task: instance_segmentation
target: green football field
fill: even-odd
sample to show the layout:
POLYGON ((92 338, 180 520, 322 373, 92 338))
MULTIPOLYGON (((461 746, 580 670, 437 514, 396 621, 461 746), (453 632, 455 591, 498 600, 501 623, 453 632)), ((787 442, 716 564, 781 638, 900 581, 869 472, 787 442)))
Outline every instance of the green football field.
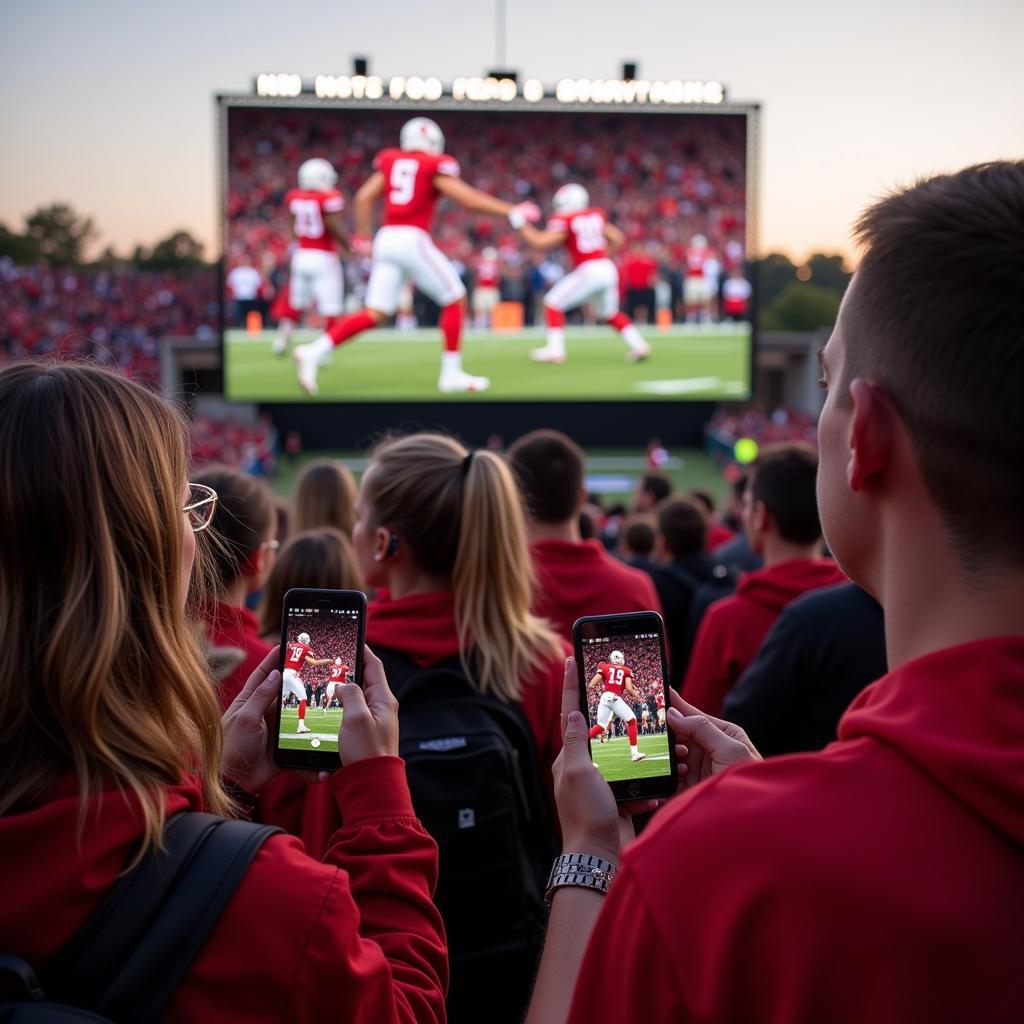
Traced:
POLYGON ((309 706, 306 713, 305 723, 311 732, 300 734, 296 732, 298 721, 298 714, 296 708, 286 708, 282 709, 279 746, 284 749, 293 749, 336 753, 338 749, 338 732, 342 717, 341 709, 333 708, 326 711, 309 706), (316 747, 312 742, 314 738, 320 741, 316 747))
MULTIPOLYGON (((464 341, 464 367, 469 373, 491 377, 491 389, 479 394, 440 395, 437 391, 440 343, 436 328, 402 332, 392 329, 369 332, 338 348, 320 372, 318 401, 515 401, 590 400, 742 399, 749 395, 750 335, 747 325, 677 325, 664 331, 652 327, 645 330, 653 351, 650 358, 639 364, 626 363, 626 346, 611 328, 567 328, 567 362, 561 366, 531 362, 529 351, 543 344, 543 329, 529 328, 514 332, 468 331, 464 341)), ((229 399, 247 401, 288 401, 309 400, 298 384, 291 357, 275 357, 271 350, 272 330, 250 335, 245 330, 230 330, 225 339, 225 392, 229 399)), ((291 345, 311 340, 316 332, 296 331, 291 345)))
POLYGON ((638 736, 638 746, 640 751, 648 755, 646 760, 634 763, 630 759, 630 750, 628 738, 624 736, 612 738, 602 744, 599 740, 591 740, 592 758, 604 778, 609 781, 667 775, 669 770, 668 733, 638 736))

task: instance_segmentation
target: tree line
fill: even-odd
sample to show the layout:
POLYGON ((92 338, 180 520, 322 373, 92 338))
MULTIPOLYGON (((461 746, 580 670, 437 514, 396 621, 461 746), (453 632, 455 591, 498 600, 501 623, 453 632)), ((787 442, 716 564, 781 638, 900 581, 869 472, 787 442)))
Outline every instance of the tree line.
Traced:
MULTIPOLYGON (((109 245, 95 259, 87 260, 87 254, 98 237, 98 231, 91 217, 83 216, 66 203, 53 203, 39 208, 27 216, 21 233, 0 224, 0 258, 7 257, 17 264, 45 263, 55 266, 133 266, 141 270, 160 271, 196 271, 210 266, 203 256, 203 245, 186 230, 179 229, 150 247, 136 245, 130 256, 118 256, 109 245)), ((771 253, 756 262, 760 327, 764 330, 808 331, 833 326, 841 298, 852 274, 841 255, 814 254, 801 266, 782 253, 771 253)))

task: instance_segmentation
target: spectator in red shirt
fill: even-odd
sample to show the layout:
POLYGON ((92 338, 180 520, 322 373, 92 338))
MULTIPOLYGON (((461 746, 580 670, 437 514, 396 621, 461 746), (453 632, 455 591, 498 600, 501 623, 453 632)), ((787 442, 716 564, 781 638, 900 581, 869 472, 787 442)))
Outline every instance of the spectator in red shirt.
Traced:
MULTIPOLYGON (((1019 907, 1024 905, 1024 770, 1020 738, 1024 730, 1024 477, 1009 468, 1024 463, 1024 363, 1021 358, 1024 164, 1004 161, 934 178, 888 196, 863 215, 857 227, 866 249, 821 360, 829 394, 821 414, 819 496, 828 545, 852 578, 878 598, 884 613, 889 674, 865 690, 840 722, 838 741, 823 750, 722 769, 752 756, 738 729, 676 707, 668 721, 686 747, 688 793, 671 803, 619 864, 607 901, 579 887, 556 889, 545 954, 530 1020, 746 1023, 964 1021, 1010 1024, 1021 1019, 1019 907)), ((566 849, 618 861, 628 829, 589 760, 584 717, 572 705, 556 784, 566 849)))
POLYGON ((821 558, 821 531, 815 492, 817 456, 813 448, 796 442, 766 448, 751 467, 751 479, 744 493, 744 526, 754 551, 764 557, 764 567, 741 577, 736 593, 711 603, 700 622, 681 692, 685 699, 710 714, 719 714, 729 691, 752 660, 779 613, 791 600, 810 590, 840 582, 846 578, 831 559, 821 558))
MULTIPOLYGON (((198 544, 205 543, 189 513, 185 432, 176 410, 150 390, 94 366, 35 362, 0 369, 0 567, 0 699, 5 727, 0 739, 0 873, 7 881, 0 907, 4 954, 20 957, 41 974, 139 857, 161 840, 167 817, 189 809, 234 815, 226 784, 238 799, 260 791, 276 772, 268 751, 265 715, 281 691, 275 650, 261 664, 222 720, 205 661, 184 613, 198 544), (30 675, 25 670, 25 650, 33 652, 30 675)), ((350 686, 339 747, 344 766, 327 783, 345 822, 322 863, 306 855, 297 839, 274 834, 260 847, 181 981, 160 1010, 160 1020, 238 1022, 442 1022, 447 971, 444 933, 431 897, 437 878, 437 849, 414 816, 398 745, 396 706, 378 661, 368 653, 363 689, 350 686)))
POLYGON ((599 539, 581 540, 578 523, 580 510, 586 500, 583 453, 571 439, 555 431, 539 430, 518 439, 508 450, 509 463, 517 479, 527 515, 536 585, 533 607, 535 614, 552 622, 560 635, 571 642, 573 624, 579 616, 662 609, 651 578, 644 572, 626 565, 608 554, 599 539))

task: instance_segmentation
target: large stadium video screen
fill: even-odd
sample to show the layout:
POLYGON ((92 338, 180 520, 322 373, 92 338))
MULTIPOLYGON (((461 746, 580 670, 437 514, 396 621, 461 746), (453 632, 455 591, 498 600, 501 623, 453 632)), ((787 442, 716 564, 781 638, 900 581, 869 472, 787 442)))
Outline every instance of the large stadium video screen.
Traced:
POLYGON ((227 104, 223 115, 224 392, 232 400, 262 402, 623 402, 744 399, 750 396, 753 306, 748 250, 748 113, 488 109, 402 110, 371 106, 280 106, 227 104), (450 176, 511 204, 534 203, 541 213, 532 239, 514 229, 506 216, 466 208, 436 183, 450 176), (429 116, 441 130, 446 160, 400 149, 401 128, 414 116, 429 116), (357 234, 360 206, 367 240, 348 247, 357 234))

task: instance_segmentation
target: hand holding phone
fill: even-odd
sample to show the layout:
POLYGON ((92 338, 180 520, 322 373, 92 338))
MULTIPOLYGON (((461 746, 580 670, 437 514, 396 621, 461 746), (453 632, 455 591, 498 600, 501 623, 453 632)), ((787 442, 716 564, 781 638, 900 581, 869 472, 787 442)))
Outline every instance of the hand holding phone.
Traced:
POLYGON ((280 663, 281 687, 277 710, 273 752, 275 763, 284 767, 331 771, 340 767, 338 734, 343 715, 341 694, 344 687, 361 684, 363 676, 363 653, 365 638, 366 598, 360 591, 294 589, 287 592, 284 601, 280 663))
POLYGON ((575 623, 573 632, 576 661, 580 671, 579 707, 587 717, 592 760, 611 787, 616 800, 621 801, 671 796, 678 787, 675 742, 665 716, 668 703, 667 668, 664 643, 664 624, 659 614, 652 612, 583 617, 575 623))

